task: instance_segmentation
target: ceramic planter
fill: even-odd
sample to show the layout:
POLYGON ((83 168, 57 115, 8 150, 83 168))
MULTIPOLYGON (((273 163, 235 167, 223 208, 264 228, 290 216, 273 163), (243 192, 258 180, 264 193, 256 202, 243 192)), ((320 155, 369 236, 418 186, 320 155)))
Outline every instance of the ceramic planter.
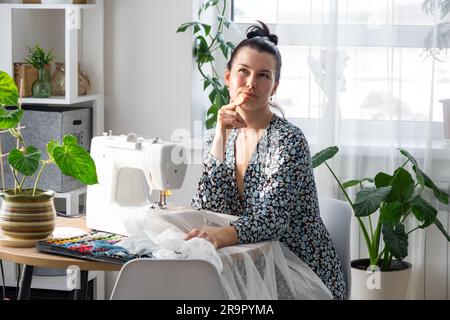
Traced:
POLYGON ((0 196, 3 200, 1 205, 0 214, 0 226, 4 235, 15 239, 30 240, 47 238, 53 231, 55 227, 55 221, 56 213, 54 205, 54 191, 40 191, 34 196, 23 194, 14 195, 11 190, 6 192, 1 192, 0 196))
POLYGON ((377 271, 373 272, 366 269, 369 264, 369 259, 360 259, 351 261, 351 294, 350 299, 357 300, 401 300, 406 299, 412 266, 408 263, 403 261, 393 261, 394 271, 377 271))

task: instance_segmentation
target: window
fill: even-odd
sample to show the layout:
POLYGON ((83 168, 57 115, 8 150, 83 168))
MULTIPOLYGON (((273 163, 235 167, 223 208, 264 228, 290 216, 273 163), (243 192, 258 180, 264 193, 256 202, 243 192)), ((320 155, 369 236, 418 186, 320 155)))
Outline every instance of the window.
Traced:
MULTIPOLYGON (((432 29, 435 21, 433 16, 425 14, 421 7, 424 0, 387 0, 383 1, 363 0, 337 0, 337 49, 342 59, 342 83, 338 84, 339 105, 342 118, 350 120, 398 120, 419 122, 428 120, 430 102, 433 59, 425 55, 425 40, 432 29)), ((283 58, 283 66, 280 85, 276 98, 289 118, 311 119, 319 117, 319 106, 327 99, 312 71, 311 61, 319 68, 324 61, 319 58, 326 48, 330 15, 330 0, 234 0, 234 20, 243 32, 258 19, 269 24, 273 32, 278 34, 280 39, 279 47, 283 58)), ((433 121, 442 122, 442 107, 439 100, 449 98, 450 69, 448 62, 434 60, 433 121)), ((439 58, 447 60, 444 52, 439 58)))

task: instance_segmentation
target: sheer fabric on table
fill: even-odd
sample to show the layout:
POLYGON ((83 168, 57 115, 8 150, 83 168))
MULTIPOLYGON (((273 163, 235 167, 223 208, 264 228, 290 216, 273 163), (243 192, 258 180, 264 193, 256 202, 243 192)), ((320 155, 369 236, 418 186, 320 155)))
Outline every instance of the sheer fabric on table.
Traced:
POLYGON ((332 294, 313 270, 284 245, 278 241, 269 241, 251 244, 244 244, 220 248, 216 251, 212 244, 204 239, 196 238, 184 242, 185 234, 195 228, 200 228, 205 225, 210 226, 227 226, 238 217, 201 210, 196 210, 181 207, 167 212, 162 211, 154 214, 136 214, 126 220, 125 225, 130 237, 125 241, 117 244, 125 247, 134 253, 151 253, 156 258, 204 259, 213 264, 219 272, 221 280, 229 299, 238 300, 283 299, 332 299, 332 294))

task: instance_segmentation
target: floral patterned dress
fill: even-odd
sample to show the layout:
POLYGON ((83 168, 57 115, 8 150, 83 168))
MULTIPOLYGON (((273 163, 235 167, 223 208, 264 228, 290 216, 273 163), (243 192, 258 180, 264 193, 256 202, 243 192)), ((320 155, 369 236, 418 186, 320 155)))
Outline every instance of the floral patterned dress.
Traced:
POLYGON ((213 137, 209 138, 206 144, 203 169, 197 192, 193 198, 191 205, 195 208, 239 216, 239 219, 231 223, 236 229, 240 243, 251 243, 268 240, 278 240, 283 243, 313 270, 330 290, 335 299, 345 299, 346 286, 342 267, 329 234, 319 215, 318 198, 312 168, 308 143, 302 131, 286 120, 274 114, 267 129, 259 141, 244 174, 244 189, 241 203, 236 182, 235 163, 235 144, 238 131, 233 129, 227 140, 225 159, 222 163, 210 154, 213 137))

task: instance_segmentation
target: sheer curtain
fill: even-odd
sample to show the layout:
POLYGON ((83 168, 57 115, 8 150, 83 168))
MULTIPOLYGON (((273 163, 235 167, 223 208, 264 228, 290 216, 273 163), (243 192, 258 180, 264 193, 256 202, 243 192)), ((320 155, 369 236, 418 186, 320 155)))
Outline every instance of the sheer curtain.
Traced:
MULTIPOLYGON (((445 80, 448 75, 448 66, 440 60, 446 58, 442 53, 439 60, 433 58, 425 48, 436 48, 437 36, 434 26, 440 22, 440 13, 438 9, 432 14, 426 14, 422 8, 423 0, 342 0, 302 1, 296 19, 295 13, 284 9, 292 0, 277 0, 274 18, 274 30, 280 37, 283 57, 288 57, 283 69, 286 77, 281 82, 278 98, 282 106, 287 106, 287 116, 304 130, 311 144, 312 153, 333 145, 340 147, 339 156, 330 164, 341 181, 358 178, 374 177, 379 170, 391 174, 404 161, 397 148, 408 149, 418 160, 419 164, 426 173, 433 177, 433 147, 438 147, 443 143, 441 127, 442 115, 439 99, 445 98, 445 80), (290 60, 294 55, 291 43, 303 48, 299 53, 303 68, 298 87, 300 105, 290 104, 289 98, 296 95, 295 88, 283 90, 284 80, 292 80, 294 71, 290 70, 290 60), (307 107, 308 111, 306 117, 304 111, 307 107)), ((426 231, 418 230, 411 234, 409 240, 409 254, 406 260, 412 263, 413 269, 409 292, 412 299, 425 299, 425 251, 426 231)), ((319 196, 343 198, 326 166, 315 170, 319 196)), ((355 219, 352 223, 352 259, 368 257, 364 241, 355 219)))

